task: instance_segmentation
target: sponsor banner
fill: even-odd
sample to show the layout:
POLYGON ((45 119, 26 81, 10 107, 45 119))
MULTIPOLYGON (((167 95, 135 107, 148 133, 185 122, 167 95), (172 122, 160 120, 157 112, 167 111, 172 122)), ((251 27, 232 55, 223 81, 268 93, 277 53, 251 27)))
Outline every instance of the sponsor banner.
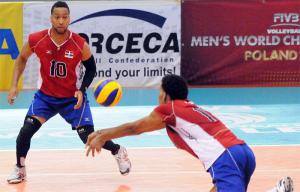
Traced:
MULTIPOLYGON (((0 2, 0 60, 0 90, 7 90, 10 88, 13 74, 14 64, 17 57, 22 46, 23 30, 22 31, 23 25, 23 3, 8 3, 0 2)), ((19 86, 23 85, 22 84, 22 80, 20 80, 19 86)))
MULTIPOLYGON (((70 30, 80 34, 85 37, 90 46, 95 58, 97 66, 97 73, 93 85, 100 79, 115 79, 124 87, 155 87, 159 85, 161 79, 164 75, 173 73, 180 74, 180 70, 181 22, 180 24, 181 16, 180 2, 172 0, 154 2, 150 1, 143 1, 143 3, 136 1, 118 1, 68 2, 70 9, 71 19, 70 30)), ((47 2, 39 3, 33 2, 24 4, 24 29, 26 41, 29 33, 51 27, 49 19, 52 2, 47 2)), ((37 75, 39 68, 37 59, 33 57, 29 62, 30 63, 24 81, 24 85, 28 88, 36 87, 37 75)))
POLYGON ((198 1, 186 0, 182 5, 182 41, 184 46, 182 48, 182 75, 187 78, 190 84, 204 86, 300 86, 300 54, 299 50, 300 40, 300 12, 298 8, 300 6, 300 2, 296 1, 265 1, 257 2, 248 0, 248 2, 232 1, 198 1))

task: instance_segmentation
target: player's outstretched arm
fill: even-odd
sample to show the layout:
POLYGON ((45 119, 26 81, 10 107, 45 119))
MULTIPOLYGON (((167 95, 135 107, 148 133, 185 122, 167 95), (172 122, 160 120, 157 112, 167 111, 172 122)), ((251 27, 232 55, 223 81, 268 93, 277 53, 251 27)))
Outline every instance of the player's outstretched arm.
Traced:
POLYGON ((117 138, 133 135, 137 135, 145 132, 149 132, 161 129, 166 127, 166 125, 163 121, 161 117, 157 112, 153 111, 150 115, 136 121, 128 123, 126 123, 116 127, 107 129, 99 130, 89 135, 88 140, 86 145, 87 149, 86 153, 87 157, 91 151, 92 155, 93 157, 95 153, 95 152, 99 152, 106 141, 117 138))
POLYGON ((16 97, 17 97, 18 93, 18 91, 17 86, 20 78, 23 73, 24 69, 25 69, 26 63, 29 57, 32 53, 32 52, 28 43, 25 43, 22 49, 15 62, 15 65, 14 69, 12 82, 11 87, 8 94, 7 99, 7 100, 9 104, 13 104, 16 97))

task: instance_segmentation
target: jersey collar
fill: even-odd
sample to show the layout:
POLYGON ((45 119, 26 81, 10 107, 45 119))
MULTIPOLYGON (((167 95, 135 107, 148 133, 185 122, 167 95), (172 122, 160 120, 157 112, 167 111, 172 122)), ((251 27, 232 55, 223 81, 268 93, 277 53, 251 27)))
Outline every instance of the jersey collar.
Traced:
POLYGON ((48 32, 49 37, 54 44, 57 48, 59 51, 60 47, 61 47, 68 41, 72 38, 72 32, 68 30, 70 33, 69 37, 62 43, 60 45, 55 42, 51 37, 50 35, 51 27, 50 29, 49 27, 48 32))

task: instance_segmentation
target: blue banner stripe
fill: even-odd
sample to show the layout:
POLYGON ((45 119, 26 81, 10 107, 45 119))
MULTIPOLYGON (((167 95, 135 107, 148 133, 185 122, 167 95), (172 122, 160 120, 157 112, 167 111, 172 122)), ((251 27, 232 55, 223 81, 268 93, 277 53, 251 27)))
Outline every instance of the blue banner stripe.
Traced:
POLYGON ((109 94, 109 95, 107 99, 106 99, 104 103, 102 103, 102 105, 107 106, 111 105, 114 101, 119 90, 118 88, 114 90, 109 94))
POLYGON ((129 17, 145 21, 152 24, 157 26, 161 28, 164 24, 166 20, 166 18, 162 16, 152 13, 145 11, 133 9, 114 9, 110 10, 107 10, 94 13, 91 14, 80 18, 74 21, 69 25, 71 25, 80 21, 96 17, 109 16, 120 16, 129 17))

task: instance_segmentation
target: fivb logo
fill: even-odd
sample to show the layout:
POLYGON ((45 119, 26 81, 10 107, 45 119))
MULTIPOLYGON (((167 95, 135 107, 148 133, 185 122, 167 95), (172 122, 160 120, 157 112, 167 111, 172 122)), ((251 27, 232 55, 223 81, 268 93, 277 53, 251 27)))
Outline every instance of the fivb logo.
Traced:
MULTIPOLYGON (((101 53, 104 46, 107 52, 111 54, 116 54, 125 51, 125 53, 139 53, 143 50, 148 53, 155 53, 159 51, 164 53, 170 51, 179 52, 179 45, 178 38, 176 33, 170 33, 165 41, 160 33, 154 32, 148 34, 140 33, 128 33, 127 35, 123 35, 121 32, 109 34, 107 38, 101 33, 91 33, 90 37, 84 33, 80 33, 80 35, 84 36, 89 43, 90 39, 96 39, 91 41, 91 45, 96 47, 96 53, 101 53)), ((117 16, 128 17, 144 21, 154 25, 160 28, 162 28, 166 22, 166 18, 162 16, 152 13, 145 11, 133 9, 113 9, 111 10, 107 10, 94 13, 91 14, 78 19, 71 23, 71 25, 87 19, 98 17, 109 16, 117 16)))
POLYGON ((16 59, 19 53, 18 47, 13 34, 11 30, 12 29, 0 29, 0 56, 3 55, 10 55, 12 59, 16 59), (6 42, 6 47, 5 45, 6 42))
POLYGON ((272 27, 277 26, 300 26, 299 21, 300 21, 299 16, 299 14, 297 13, 274 13, 273 18, 273 23, 272 27))

